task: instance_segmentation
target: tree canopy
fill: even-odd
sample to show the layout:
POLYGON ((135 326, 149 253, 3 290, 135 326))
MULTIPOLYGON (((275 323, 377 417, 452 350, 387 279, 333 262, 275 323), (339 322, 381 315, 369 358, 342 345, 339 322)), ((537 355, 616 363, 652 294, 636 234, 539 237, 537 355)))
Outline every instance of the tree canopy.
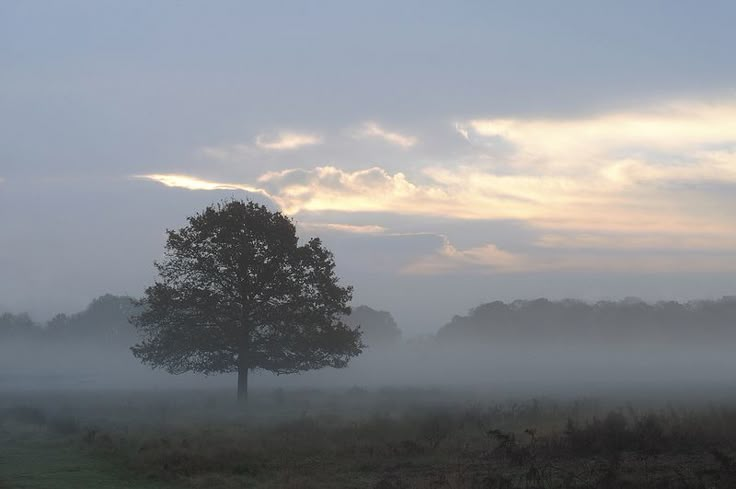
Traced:
POLYGON ((46 334, 50 339, 94 342, 101 345, 128 347, 137 341, 136 332, 130 323, 130 318, 139 312, 134 300, 129 297, 106 294, 96 298, 82 311, 71 315, 57 314, 46 324, 46 334))
POLYGON ((144 310, 132 320, 144 339, 132 348, 134 355, 150 366, 163 368, 171 373, 198 372, 207 374, 237 372, 239 397, 246 397, 248 370, 263 369, 280 375, 325 367, 345 367, 351 358, 362 352, 361 332, 344 324, 343 317, 350 313, 351 287, 339 285, 332 253, 315 237, 300 245, 292 220, 279 212, 273 212, 258 203, 233 200, 210 206, 188 219, 188 225, 180 229, 167 231, 164 260, 156 263, 159 279, 145 291, 141 304, 144 310))
POLYGON ((627 298, 620 301, 604 301, 589 303, 578 300, 551 301, 546 299, 519 300, 508 303, 499 301, 483 304, 473 309, 465 316, 456 316, 437 332, 438 339, 480 342, 486 341, 495 343, 512 342, 523 342, 527 344, 535 342, 588 343, 598 343, 608 347, 619 344, 658 344, 675 343, 686 344, 731 341, 736 337, 736 297, 723 297, 722 299, 685 302, 681 303, 672 301, 648 303, 636 298, 627 298))
POLYGON ((346 317, 345 321, 350 325, 354 327, 359 327, 362 332, 364 343, 370 347, 380 347, 395 344, 400 341, 402 334, 396 322, 390 312, 377 310, 367 306, 361 305, 353 309, 350 315, 346 317))
POLYGON ((15 315, 10 313, 2 313, 0 316, 0 340, 19 339, 35 339, 39 337, 42 332, 40 326, 33 322, 28 314, 19 314, 15 315))

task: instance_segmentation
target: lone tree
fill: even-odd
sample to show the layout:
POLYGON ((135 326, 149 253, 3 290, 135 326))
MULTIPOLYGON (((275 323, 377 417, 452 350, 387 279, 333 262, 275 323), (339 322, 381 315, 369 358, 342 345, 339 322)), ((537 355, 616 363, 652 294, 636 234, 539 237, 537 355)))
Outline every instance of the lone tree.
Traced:
POLYGON ((147 289, 141 303, 144 311, 132 319, 143 340, 132 348, 133 354, 146 364, 176 374, 191 372, 208 374, 238 372, 238 399, 247 398, 248 371, 258 369, 285 374, 326 367, 344 368, 351 358, 362 352, 361 332, 345 324, 342 320, 350 311, 349 304, 353 288, 339 286, 332 253, 316 237, 300 246, 293 222, 280 212, 271 212, 265 206, 250 202, 232 200, 210 206, 200 213, 188 219, 188 225, 178 230, 168 230, 164 259, 155 264, 160 278, 147 289))

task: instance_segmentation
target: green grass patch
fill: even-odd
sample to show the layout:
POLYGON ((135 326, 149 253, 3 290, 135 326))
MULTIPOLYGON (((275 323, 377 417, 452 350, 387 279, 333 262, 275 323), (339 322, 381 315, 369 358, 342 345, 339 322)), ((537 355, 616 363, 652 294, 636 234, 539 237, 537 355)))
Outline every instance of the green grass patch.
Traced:
POLYGON ((57 435, 40 430, 36 431, 20 430, 8 433, 7 429, 0 439, 0 489, 130 489, 163 489, 171 486, 161 481, 146 480, 104 458, 90 453, 80 446, 76 439, 57 435))

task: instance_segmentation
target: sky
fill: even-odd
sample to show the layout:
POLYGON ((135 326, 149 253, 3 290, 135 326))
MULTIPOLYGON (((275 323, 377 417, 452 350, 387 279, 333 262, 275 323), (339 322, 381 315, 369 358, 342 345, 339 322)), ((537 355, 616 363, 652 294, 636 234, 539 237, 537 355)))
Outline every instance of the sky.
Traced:
POLYGON ((391 311, 408 335, 432 333, 451 318, 483 302, 541 297, 598 300, 636 296, 649 300, 715 298, 736 293, 736 66, 733 62, 735 4, 715 1, 415 2, 65 1, 0 1, 0 311, 27 312, 39 320, 84 307, 91 299, 106 292, 138 296, 155 278, 153 262, 162 255, 166 229, 184 226, 186 217, 223 198, 251 198, 286 213, 295 220, 301 237, 320 236, 334 254, 343 283, 355 286, 354 303, 391 311))

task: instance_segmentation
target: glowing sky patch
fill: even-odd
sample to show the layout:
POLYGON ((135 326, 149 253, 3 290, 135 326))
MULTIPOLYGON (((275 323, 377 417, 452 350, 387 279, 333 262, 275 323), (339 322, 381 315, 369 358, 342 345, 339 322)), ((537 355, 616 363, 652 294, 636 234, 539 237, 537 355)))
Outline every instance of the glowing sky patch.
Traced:
POLYGON ((259 193, 264 193, 263 189, 240 184, 216 182, 186 175, 176 174, 148 174, 146 175, 136 175, 135 178, 154 181, 162 184, 168 187, 188 189, 189 190, 241 190, 246 192, 259 193))
POLYGON ((594 165, 596 157, 613 158, 615 152, 619 157, 666 152, 690 153, 717 145, 733 147, 736 143, 736 103, 709 104, 694 102, 674 102, 653 107, 647 110, 618 111, 577 118, 482 118, 469 120, 458 126, 470 140, 481 140, 485 138, 502 138, 515 146, 520 157, 529 160, 537 157, 541 162, 557 167, 594 165))
MULTIPOLYGON (((169 186, 200 190, 230 189, 261 193, 289 214, 335 212, 347 215, 370 212, 404 216, 433 216, 445 219, 486 221, 514 220, 539 231, 539 236, 528 245, 541 251, 582 249, 617 250, 664 250, 722 251, 736 241, 736 192, 711 193, 712 185, 736 186, 736 104, 711 105, 694 103, 667 104, 645 111, 619 111, 578 118, 473 119, 447 128, 448 133, 457 132, 473 145, 487 137, 506 141, 511 149, 496 158, 483 153, 489 147, 482 145, 477 163, 467 156, 462 164, 435 162, 413 168, 411 172, 391 171, 379 165, 360 169, 351 169, 330 165, 267 171, 249 182, 212 181, 182 174, 151 174, 143 177, 169 186)), ((457 249, 447 241, 438 253, 420 258, 405 269, 412 273, 437 273, 471 265, 491 270, 518 271, 578 266, 570 257, 527 258, 489 243, 466 249, 457 249)), ((367 123, 361 137, 376 137, 405 148, 414 145, 417 139, 390 132, 373 123, 367 123)), ((323 229, 366 234, 389 233, 385 226, 365 227, 349 222, 323 225, 323 229)), ((283 134, 269 144, 287 149, 315 142, 293 134, 283 134)), ((580 256, 578 265, 603 267, 580 256)), ((670 262, 652 258, 650 262, 665 269, 670 262)), ((604 263, 624 265, 612 258, 604 263)), ((430 234, 441 235, 441 230, 430 230, 430 234)))
POLYGON ((336 223, 299 222, 300 227, 311 231, 314 230, 327 230, 334 231, 357 234, 367 234, 371 235, 376 234, 384 234, 388 231, 387 227, 375 225, 356 225, 336 223))

